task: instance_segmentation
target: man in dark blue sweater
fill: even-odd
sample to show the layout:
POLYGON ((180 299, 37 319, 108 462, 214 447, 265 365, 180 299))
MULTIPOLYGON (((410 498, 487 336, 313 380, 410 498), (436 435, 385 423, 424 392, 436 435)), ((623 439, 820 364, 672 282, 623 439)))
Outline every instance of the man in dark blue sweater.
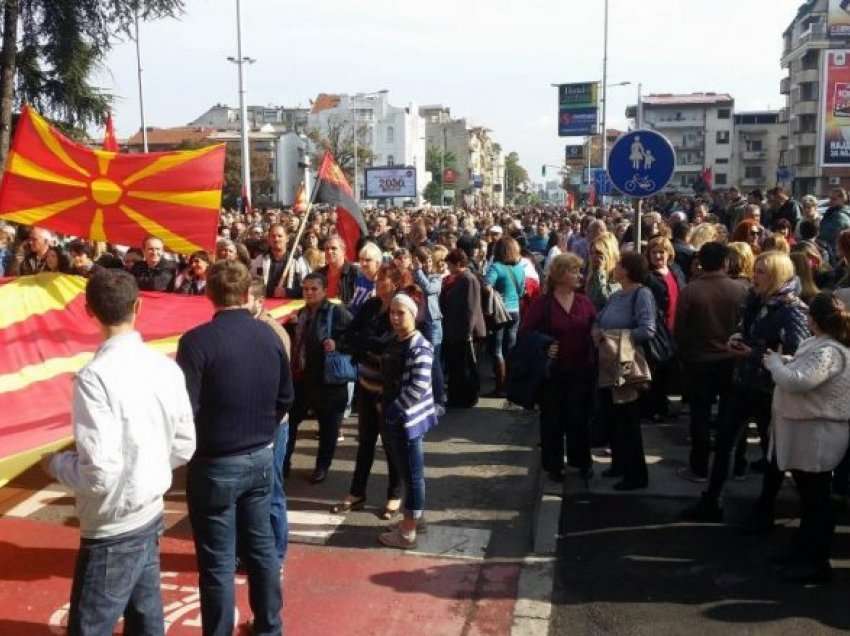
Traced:
POLYGON ((195 418, 198 448, 188 467, 187 498, 198 562, 203 633, 230 634, 234 627, 234 580, 238 531, 241 556, 248 570, 255 634, 282 634, 280 566, 270 520, 273 461, 272 442, 279 423, 289 410, 294 398, 288 357, 281 341, 269 326, 255 319, 248 309, 251 278, 247 268, 239 262, 220 261, 208 270, 206 292, 217 310, 212 320, 186 333, 180 340, 176 359, 184 373, 195 418))

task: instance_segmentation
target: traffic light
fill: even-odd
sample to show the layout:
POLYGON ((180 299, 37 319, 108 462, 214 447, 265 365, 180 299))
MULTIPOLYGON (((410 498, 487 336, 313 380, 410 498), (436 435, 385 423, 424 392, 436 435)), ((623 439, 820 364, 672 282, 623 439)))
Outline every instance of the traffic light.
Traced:
POLYGON ((542 168, 542 177, 545 177, 546 175, 546 165, 543 165, 542 168))

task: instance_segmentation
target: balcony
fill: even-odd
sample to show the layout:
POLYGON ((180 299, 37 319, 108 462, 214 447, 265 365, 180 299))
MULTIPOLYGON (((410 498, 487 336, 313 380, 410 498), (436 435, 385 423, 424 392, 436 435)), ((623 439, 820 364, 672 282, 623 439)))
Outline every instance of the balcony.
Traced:
POLYGON ((766 151, 743 151, 741 154, 742 160, 747 161, 760 161, 766 159, 767 155, 766 151))
POLYGON ((763 176, 761 177, 751 177, 743 178, 739 184, 743 187, 757 187, 763 185, 765 181, 763 176))
POLYGON ((802 100, 793 104, 791 110, 792 114, 797 116, 802 115, 814 115, 818 113, 818 102, 814 99, 810 99, 808 100, 802 100))
POLYGON ((680 119, 662 119, 651 121, 652 126, 657 129, 666 129, 673 128, 677 129, 688 128, 703 128, 705 124, 704 118, 682 118, 680 119))
POLYGON ((816 68, 803 68, 793 76, 794 84, 807 83, 812 83, 820 81, 820 71, 816 68))
POLYGON ((791 77, 786 77, 781 79, 780 84, 780 94, 786 95, 790 94, 791 82, 791 77))
POLYGON ((789 142, 788 137, 782 136, 784 137, 780 137, 779 142, 779 150, 780 152, 784 152, 788 150, 789 148, 789 142))
POLYGON ((789 108, 785 107, 785 108, 780 109, 778 116, 778 123, 788 123, 790 118, 790 113, 789 108))
POLYGON ((814 132, 800 132, 793 135, 795 146, 817 146, 817 134, 814 132))

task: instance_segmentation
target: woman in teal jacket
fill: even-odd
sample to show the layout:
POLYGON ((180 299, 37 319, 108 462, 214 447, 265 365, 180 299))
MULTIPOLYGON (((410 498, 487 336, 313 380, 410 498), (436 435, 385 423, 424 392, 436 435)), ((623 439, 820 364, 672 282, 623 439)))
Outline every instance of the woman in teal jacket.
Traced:
POLYGON ((489 337, 489 349, 494 362, 494 372, 496 380, 494 396, 504 396, 506 372, 505 359, 515 344, 519 325, 520 300, 525 294, 525 277, 524 268, 521 262, 521 250, 517 241, 510 237, 504 237, 497 242, 494 249, 494 259, 485 272, 485 284, 500 294, 511 319, 509 324, 492 330, 489 337))

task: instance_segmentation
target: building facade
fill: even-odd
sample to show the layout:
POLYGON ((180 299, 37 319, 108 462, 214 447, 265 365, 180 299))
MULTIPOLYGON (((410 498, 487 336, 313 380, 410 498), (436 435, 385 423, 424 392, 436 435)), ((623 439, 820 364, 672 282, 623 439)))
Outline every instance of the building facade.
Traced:
POLYGON ((674 147, 676 155, 676 171, 667 189, 685 193, 694 193, 693 187, 705 169, 711 169, 714 179, 713 185, 719 189, 731 186, 733 178, 734 99, 730 95, 709 92, 686 94, 656 94, 643 97, 640 104, 627 108, 627 116, 641 122, 641 126, 659 132, 668 138, 674 147))
POLYGON ((452 183, 446 182, 444 188, 449 194, 446 198, 458 204, 462 202, 469 206, 503 206, 505 202, 505 157, 501 147, 491 136, 492 131, 482 126, 471 126, 465 118, 456 119, 451 117, 450 108, 442 105, 430 105, 420 108, 420 113, 425 120, 426 140, 427 146, 436 148, 454 156, 455 162, 453 169, 456 180, 452 183))
POLYGON ((780 147, 780 141, 785 133, 786 126, 779 123, 779 111, 738 112, 734 116, 735 125, 734 129, 732 181, 728 185, 737 185, 743 192, 758 189, 764 191, 776 185, 778 178, 780 147))
POLYGON ((344 134, 350 135, 356 130, 357 144, 370 149, 372 157, 370 166, 358 165, 358 186, 360 199, 365 200, 365 168, 387 166, 410 166, 416 170, 417 191, 416 204, 422 204, 424 190, 430 182, 430 175, 426 170, 426 151, 425 122, 413 103, 398 108, 389 104, 387 90, 374 93, 360 93, 353 95, 320 94, 313 103, 308 120, 308 126, 322 137, 335 128, 342 129, 344 134))
MULTIPOLYGON (((303 132, 307 129, 309 112, 309 108, 291 108, 279 106, 266 106, 249 105, 247 109, 250 130, 258 130, 266 126, 271 126, 277 131, 286 131, 303 132)), ((239 130, 241 126, 240 119, 240 111, 238 107, 231 107, 224 104, 216 104, 188 125, 193 126, 199 126, 221 130, 239 130)))
POLYGON ((787 106, 780 111, 779 121, 785 126, 785 133, 780 142, 780 171, 795 196, 810 194, 825 196, 831 187, 850 188, 850 165, 843 167, 824 167, 824 132, 827 114, 821 101, 826 60, 830 51, 850 50, 850 38, 830 35, 828 25, 829 0, 809 0, 803 3, 783 35, 783 49, 781 65, 789 74, 780 81, 780 93, 785 96, 787 106))

